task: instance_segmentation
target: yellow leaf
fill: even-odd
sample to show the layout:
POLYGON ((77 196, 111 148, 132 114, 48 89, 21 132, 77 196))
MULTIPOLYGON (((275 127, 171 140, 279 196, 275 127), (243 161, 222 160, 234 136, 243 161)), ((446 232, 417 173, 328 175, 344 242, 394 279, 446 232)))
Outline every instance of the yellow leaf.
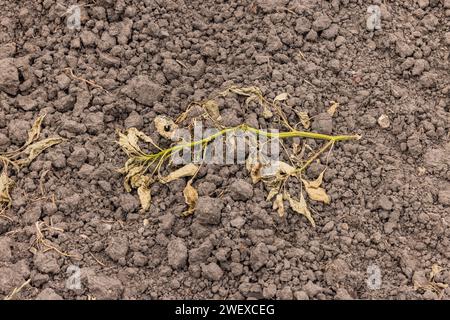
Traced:
POLYGON ((281 193, 277 194, 277 195, 273 204, 273 209, 276 210, 277 210, 279 216, 282 217, 285 215, 285 212, 283 200, 283 196, 281 193))
POLYGON ((198 193, 196 189, 191 185, 191 179, 187 184, 183 191, 185 202, 188 206, 188 210, 183 214, 187 215, 192 214, 195 210, 197 204, 198 198, 198 193))
POLYGON ((309 116, 307 112, 299 111, 300 112, 296 112, 299 118, 302 125, 305 129, 308 129, 310 127, 311 123, 310 117, 309 116))
POLYGON ((161 180, 162 183, 167 183, 180 178, 189 176, 193 176, 197 173, 198 169, 198 166, 192 163, 190 163, 186 165, 170 173, 170 174, 163 178, 161 180))
POLYGON ((292 209, 296 212, 305 216, 309 221, 312 225, 314 227, 315 227, 315 223, 310 211, 307 205, 304 197, 303 194, 300 194, 300 201, 294 199, 288 194, 286 194, 286 196, 292 209))
POLYGON ((328 108, 327 112, 330 116, 334 116, 334 115, 336 111, 339 106, 339 103, 335 102, 332 102, 332 105, 328 108))
POLYGON ((171 140, 175 138, 175 132, 178 127, 179 126, 174 123, 174 121, 167 117, 163 116, 157 116, 154 121, 157 132, 162 136, 167 139, 171 140))

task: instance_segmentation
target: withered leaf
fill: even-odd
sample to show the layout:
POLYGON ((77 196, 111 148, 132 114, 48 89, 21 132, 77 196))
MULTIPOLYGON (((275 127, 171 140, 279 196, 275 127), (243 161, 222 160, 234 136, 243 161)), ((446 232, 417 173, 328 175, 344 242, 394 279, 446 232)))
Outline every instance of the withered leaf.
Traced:
POLYGON ((26 142, 25 145, 26 146, 30 144, 38 138, 40 134, 41 130, 41 126, 43 121, 45 117, 45 115, 42 115, 37 118, 28 133, 28 137, 26 142))
POLYGON ((277 210, 279 216, 282 217, 285 215, 285 212, 283 200, 283 195, 280 193, 279 192, 275 198, 273 205, 273 209, 276 210, 277 210))
POLYGON ((178 127, 177 123, 176 125, 173 120, 165 116, 157 116, 154 120, 155 126, 158 133, 163 137, 167 139, 172 140, 175 138, 176 130, 178 127))
POLYGON ((288 93, 282 93, 278 95, 274 98, 273 102, 274 100, 274 104, 276 102, 287 100, 289 95, 288 93))
POLYGON ((327 109, 327 113, 331 116, 335 116, 334 115, 336 111, 339 106, 339 103, 335 102, 332 102, 332 105, 327 109))
POLYGON ((191 179, 187 184, 183 191, 185 202, 188 206, 188 210, 183 214, 187 215, 192 214, 195 210, 197 204, 198 198, 198 193, 196 189, 191 185, 191 179))
POLYGON ((305 187, 307 193, 309 197, 313 200, 323 202, 326 204, 329 204, 331 200, 329 196, 324 189, 320 186, 322 183, 323 176, 324 170, 315 181, 308 181, 304 179, 301 179, 305 187))
POLYGON ((9 178, 6 172, 6 170, 2 170, 1 174, 0 175, 0 209, 3 205, 5 206, 9 206, 12 200, 10 195, 10 191, 14 183, 12 179, 9 178))
POLYGON ((293 198, 288 194, 286 194, 286 197, 289 202, 291 208, 296 212, 305 216, 312 225, 314 228, 315 226, 315 222, 307 205, 304 197, 302 193, 300 195, 300 199, 299 201, 293 198))
POLYGON ((299 111, 300 112, 296 112, 299 118, 302 125, 305 129, 309 129, 311 125, 311 121, 309 116, 307 112, 299 111))
POLYGON ((219 107, 216 101, 212 100, 208 100, 203 103, 202 102, 202 106, 211 118, 215 121, 219 121, 221 118, 220 114, 219 107))
POLYGON ((261 169, 261 176, 263 177, 267 177, 274 176, 280 173, 290 175, 296 174, 295 173, 296 168, 284 162, 280 161, 272 161, 261 169))
POLYGON ((145 185, 140 185, 142 186, 138 187, 137 191, 142 209, 141 210, 142 212, 146 211, 150 208, 151 202, 151 191, 149 186, 145 185))
POLYGON ((49 138, 33 143, 32 144, 27 146, 23 153, 27 155, 27 158, 16 160, 15 163, 19 166, 26 166, 28 165, 38 156, 45 150, 50 147, 60 143, 64 141, 64 139, 62 138, 57 137, 53 138, 49 138))
POLYGON ((198 166, 192 163, 190 163, 172 172, 168 175, 167 176, 162 178, 161 181, 163 183, 167 183, 172 181, 183 177, 194 176, 198 170, 198 166))
POLYGON ((270 190, 268 195, 266 199, 266 201, 271 201, 274 196, 278 193, 279 189, 277 188, 271 188, 271 190, 270 190))

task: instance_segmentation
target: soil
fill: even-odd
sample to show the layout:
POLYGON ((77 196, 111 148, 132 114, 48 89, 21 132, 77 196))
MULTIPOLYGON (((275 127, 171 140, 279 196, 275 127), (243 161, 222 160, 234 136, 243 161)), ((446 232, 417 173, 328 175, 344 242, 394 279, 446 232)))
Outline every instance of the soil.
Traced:
MULTIPOLYGON (((0 220, 0 299, 31 279, 16 296, 22 299, 449 299, 450 289, 419 288, 413 284, 426 283, 433 264, 445 268, 433 278, 433 282, 450 285, 450 139, 450 0, 389 1, 331 0, 184 1, 180 0, 100 0, 81 3, 81 29, 76 31, 66 27, 66 10, 74 1, 0 1, 0 152, 16 149, 26 141, 27 131, 38 115, 46 114, 42 136, 58 135, 69 140, 46 151, 27 168, 11 176, 17 182, 12 194, 13 205, 0 220), (262 184, 253 185, 244 165, 205 165, 193 185, 199 190, 199 211, 186 219, 179 215, 186 209, 182 191, 187 182, 183 179, 152 187, 153 201, 149 212, 140 214, 137 194, 124 192, 123 177, 116 170, 127 160, 115 142, 115 130, 134 126, 158 140, 152 120, 158 115, 178 116, 191 101, 202 99, 233 84, 259 87, 269 99, 284 91, 291 95, 286 104, 306 111, 313 117, 313 130, 338 134, 362 134, 362 140, 336 144, 325 175, 325 187, 332 200, 330 205, 310 204, 317 224, 314 229, 305 218, 290 211, 281 219, 266 200, 267 192, 262 184), (382 30, 367 31, 366 24, 368 4, 380 5, 382 30), (45 238, 61 252, 36 248, 36 222, 44 222, 54 228, 44 231, 45 238), (341 105, 331 120, 324 114, 333 100, 341 105), (82 283, 77 290, 67 286, 67 280, 79 275, 82 283), (380 286, 367 285, 379 271, 381 278, 380 286), (95 86, 70 76, 69 67, 77 77, 95 82, 95 86)), ((230 124, 251 123, 264 128, 269 125, 256 108, 243 108, 241 99, 232 96, 221 101, 221 117, 230 124)), ((308 175, 315 178, 324 166, 324 160, 309 167, 308 175)))

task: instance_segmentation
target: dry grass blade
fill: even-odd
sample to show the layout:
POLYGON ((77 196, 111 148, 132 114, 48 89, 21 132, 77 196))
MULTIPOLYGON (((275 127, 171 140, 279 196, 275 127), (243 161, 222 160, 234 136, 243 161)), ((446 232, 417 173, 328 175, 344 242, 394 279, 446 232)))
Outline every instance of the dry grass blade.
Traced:
POLYGON ((4 300, 13 300, 17 295, 19 293, 23 290, 24 287, 28 285, 31 281, 31 279, 26 280, 23 284, 16 288, 14 288, 12 292, 3 299, 4 300))
POLYGON ((211 118, 212 120, 216 122, 221 120, 220 111, 219 112, 219 107, 216 101, 212 100, 208 100, 204 102, 201 105, 207 113, 211 118))

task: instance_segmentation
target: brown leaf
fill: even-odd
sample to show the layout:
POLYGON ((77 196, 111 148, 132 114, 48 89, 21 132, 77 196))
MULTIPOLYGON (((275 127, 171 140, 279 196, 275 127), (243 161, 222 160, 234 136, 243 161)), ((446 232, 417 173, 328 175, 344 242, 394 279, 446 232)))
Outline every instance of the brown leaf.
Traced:
POLYGON ((305 216, 312 225, 314 227, 315 227, 315 223, 310 211, 308 207, 307 206, 305 199, 302 193, 300 195, 300 201, 294 199, 288 194, 286 194, 286 197, 292 209, 296 212, 305 216))
POLYGON ((307 193, 309 197, 313 200, 323 202, 327 204, 329 204, 331 200, 329 196, 324 189, 320 187, 321 183, 322 183, 323 175, 324 172, 322 172, 317 179, 313 181, 309 181, 302 179, 301 179, 305 187, 307 193))
POLYGON ((339 103, 335 102, 332 102, 332 105, 328 108, 327 112, 330 116, 334 116, 334 115, 336 111, 339 106, 339 103))
POLYGON ((0 208, 3 206, 8 206, 10 205, 12 200, 10 194, 11 189, 14 183, 13 180, 8 177, 5 169, 3 169, 0 175, 0 208))
POLYGON ((176 129, 179 127, 174 122, 174 121, 167 117, 163 116, 157 116, 154 121, 157 132, 162 136, 167 139, 172 140, 175 138, 176 129))
POLYGON ((161 180, 162 183, 167 183, 180 178, 189 176, 193 176, 197 173, 198 169, 198 166, 192 163, 190 163, 186 165, 170 173, 170 174, 163 178, 161 180))
POLYGON ((140 185, 142 186, 138 187, 137 191, 142 209, 141 210, 142 212, 146 211, 150 208, 151 202, 151 191, 149 186, 145 185, 140 185))
POLYGON ((183 214, 187 215, 192 214, 195 210, 197 204, 198 198, 198 193, 196 189, 191 185, 191 179, 187 184, 183 191, 185 202, 188 206, 188 210, 183 214))
POLYGON ((203 103, 202 102, 202 106, 211 118, 215 121, 219 121, 221 118, 220 114, 219 107, 216 101, 212 100, 208 100, 203 103))
POLYGON ((31 129, 29 130, 28 134, 28 138, 25 144, 25 146, 29 145, 31 143, 36 140, 39 136, 41 131, 41 126, 43 121, 45 117, 45 115, 41 115, 43 116, 39 116, 35 121, 31 129))
POLYGON ((309 129, 311 125, 311 121, 309 116, 307 112, 299 111, 300 112, 296 112, 298 117, 299 117, 300 121, 302 125, 305 129, 309 129))
POLYGON ((14 161, 14 163, 21 167, 29 165, 31 162, 45 150, 50 147, 60 143, 64 141, 64 139, 62 138, 57 137, 55 138, 49 138, 33 143, 32 144, 27 146, 22 152, 27 155, 27 158, 22 159, 14 161))
POLYGON ((274 176, 280 173, 285 174, 291 175, 295 174, 295 172, 296 168, 284 162, 280 161, 272 161, 261 169, 261 176, 263 177, 267 177, 274 176))
POLYGON ((283 201, 283 196, 281 193, 277 194, 277 195, 273 204, 273 209, 277 211, 280 217, 283 217, 285 214, 284 204, 283 201))

